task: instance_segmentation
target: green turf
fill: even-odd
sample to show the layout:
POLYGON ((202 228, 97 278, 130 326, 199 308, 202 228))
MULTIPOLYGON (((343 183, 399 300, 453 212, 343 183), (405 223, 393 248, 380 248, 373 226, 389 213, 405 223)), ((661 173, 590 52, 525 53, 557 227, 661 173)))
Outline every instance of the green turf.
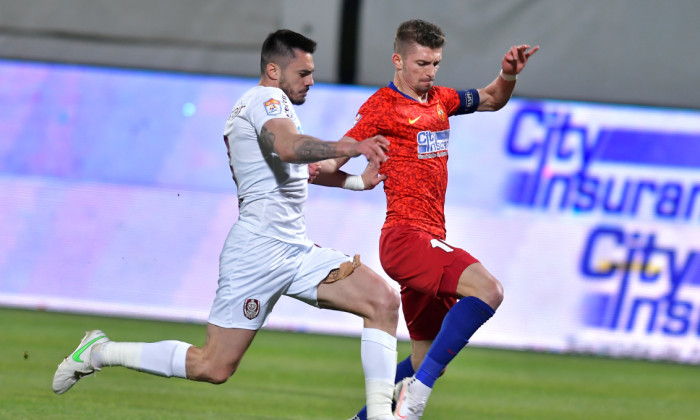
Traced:
MULTIPOLYGON (((201 345, 204 339, 204 325, 185 324, 7 309, 0 309, 0 419, 308 419, 348 419, 364 402, 358 338, 263 331, 259 334, 235 375, 226 383, 218 386, 179 379, 165 379, 121 368, 106 368, 95 376, 84 378, 68 393, 58 397, 51 390, 52 375, 58 362, 75 348, 85 329, 101 328, 115 341, 150 341, 177 339, 201 345)), ((700 419, 700 367, 664 363, 531 353, 469 347, 457 357, 446 374, 437 382, 423 419, 535 419, 539 420, 600 419, 700 419)), ((399 357, 404 358, 410 349, 408 343, 400 342, 399 357)))

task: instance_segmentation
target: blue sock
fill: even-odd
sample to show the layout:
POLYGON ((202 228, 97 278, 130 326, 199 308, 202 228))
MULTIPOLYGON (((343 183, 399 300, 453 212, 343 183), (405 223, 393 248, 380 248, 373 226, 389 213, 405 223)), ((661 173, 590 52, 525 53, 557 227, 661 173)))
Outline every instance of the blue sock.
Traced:
MULTIPOLYGON (((411 361, 411 357, 410 355, 405 359, 397 364, 395 382, 396 383, 407 377, 413 376, 415 373, 411 361)), ((357 414, 357 417, 361 420, 367 420, 367 409, 365 405, 357 414)))
POLYGON ((490 306, 478 298, 469 296, 461 299, 449 310, 444 319, 441 329, 416 373, 416 378, 428 387, 432 388, 436 380, 447 365, 468 342, 471 337, 495 312, 490 306))

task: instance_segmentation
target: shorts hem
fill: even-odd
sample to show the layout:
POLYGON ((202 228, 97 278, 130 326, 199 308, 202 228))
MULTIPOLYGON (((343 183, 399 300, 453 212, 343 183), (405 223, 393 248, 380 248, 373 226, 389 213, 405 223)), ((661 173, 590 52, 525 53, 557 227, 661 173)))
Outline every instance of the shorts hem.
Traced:
POLYGON ((208 323, 216 326, 221 328, 230 329, 234 329, 257 330, 261 330, 262 326, 253 327, 249 325, 240 325, 235 323, 231 323, 223 322, 213 319, 208 319, 208 323))
POLYGON ((442 297, 453 297, 458 298, 457 289, 461 275, 464 271, 464 270, 477 261, 472 261, 456 260, 451 264, 443 268, 443 276, 438 287, 437 296, 442 297))

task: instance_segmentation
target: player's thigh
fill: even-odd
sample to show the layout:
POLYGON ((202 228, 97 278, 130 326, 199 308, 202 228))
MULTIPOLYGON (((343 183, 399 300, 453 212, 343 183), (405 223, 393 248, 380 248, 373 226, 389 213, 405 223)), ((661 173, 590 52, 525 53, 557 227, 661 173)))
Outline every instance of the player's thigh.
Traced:
POLYGON ((294 263, 297 267, 294 279, 289 288, 285 291, 285 295, 292 297, 313 306, 322 307, 319 303, 318 291, 320 283, 324 281, 332 271, 337 270, 342 264, 353 262, 351 257, 339 251, 329 248, 312 245, 307 247, 300 248, 301 250, 294 263))
POLYGON ((499 306, 503 298, 503 288, 500 282, 480 263, 475 263, 465 268, 460 277, 457 287, 457 294, 461 297, 470 296, 474 296, 479 298, 487 303, 495 309, 499 306))
POLYGON ((223 328, 254 330, 259 329, 263 325, 279 298, 294 280, 297 268, 293 261, 299 253, 297 245, 287 243, 271 238, 253 234, 242 228, 235 226, 227 239, 221 257, 219 283, 209 317, 210 323, 223 328))
POLYGON ((447 243, 441 239, 420 230, 404 226, 400 226, 383 230, 380 240, 380 259, 385 272, 404 288, 409 288, 430 296, 457 297, 457 286, 461 275, 465 268, 479 261, 464 250, 447 243))
POLYGON ((335 249, 313 246, 304 255, 293 283, 285 294, 317 307, 344 311, 363 316, 371 316, 377 312, 376 307, 382 304, 398 309, 398 299, 395 292, 385 280, 368 267, 361 264, 347 277, 331 282, 324 282, 332 271, 338 270, 344 264, 351 264, 352 258, 335 249))
POLYGON ((318 295, 319 307, 344 311, 364 317, 370 317, 377 313, 377 308, 381 306, 381 310, 398 311, 399 301, 397 293, 385 280, 366 265, 360 265, 349 277, 330 283, 321 283, 318 288, 318 295))

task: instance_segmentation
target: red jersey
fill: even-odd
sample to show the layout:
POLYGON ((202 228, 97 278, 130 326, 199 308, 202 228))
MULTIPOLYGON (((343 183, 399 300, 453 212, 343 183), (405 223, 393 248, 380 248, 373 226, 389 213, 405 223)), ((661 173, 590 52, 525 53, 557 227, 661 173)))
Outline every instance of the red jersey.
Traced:
POLYGON ((384 188, 387 199, 387 210, 384 228, 401 225, 412 226, 444 239, 445 231, 444 203, 448 177, 447 166, 450 131, 448 116, 474 112, 478 106, 479 98, 477 90, 458 91, 450 88, 434 86, 428 93, 428 100, 424 104, 401 93, 391 82, 388 87, 380 88, 360 107, 354 127, 346 135, 358 140, 381 134, 390 141, 388 160, 381 165, 380 172, 388 177, 384 182, 384 188))

